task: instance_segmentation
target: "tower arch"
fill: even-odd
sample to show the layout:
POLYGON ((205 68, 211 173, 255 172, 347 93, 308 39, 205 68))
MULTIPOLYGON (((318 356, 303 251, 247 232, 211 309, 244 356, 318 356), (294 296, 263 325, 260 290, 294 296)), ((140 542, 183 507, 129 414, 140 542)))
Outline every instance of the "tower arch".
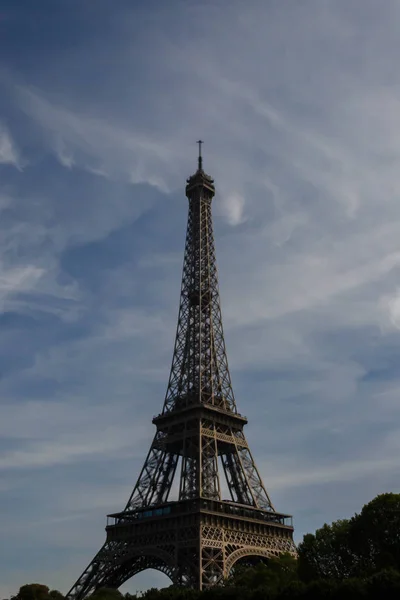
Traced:
POLYGON ((231 553, 226 561, 225 570, 225 576, 227 577, 231 574, 232 570, 237 563, 244 562, 248 559, 249 566, 258 562, 258 558, 261 562, 266 562, 270 559, 279 557, 280 552, 274 549, 262 549, 264 548, 254 547, 246 547, 238 549, 231 553))
POLYGON ((112 587, 119 587, 140 573, 146 570, 151 569, 157 570, 167 576, 170 580, 172 584, 178 584, 178 570, 176 566, 161 553, 154 553, 142 554, 137 552, 124 562, 115 574, 112 587))

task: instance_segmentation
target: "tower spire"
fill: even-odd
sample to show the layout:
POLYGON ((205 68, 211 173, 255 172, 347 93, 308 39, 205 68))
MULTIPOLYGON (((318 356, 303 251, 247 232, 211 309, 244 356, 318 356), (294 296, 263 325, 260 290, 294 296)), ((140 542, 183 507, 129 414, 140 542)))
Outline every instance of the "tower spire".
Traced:
POLYGON ((202 140, 198 140, 197 143, 199 147, 198 164, 198 170, 201 171, 202 169, 202 154, 201 147, 204 142, 202 140))

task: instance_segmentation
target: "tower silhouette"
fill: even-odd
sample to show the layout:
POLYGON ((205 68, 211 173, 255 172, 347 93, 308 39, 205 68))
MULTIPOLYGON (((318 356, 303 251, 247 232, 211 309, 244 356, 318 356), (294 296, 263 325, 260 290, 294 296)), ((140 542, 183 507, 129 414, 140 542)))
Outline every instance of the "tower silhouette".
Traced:
POLYGON ((162 413, 152 419, 156 432, 140 475, 124 510, 108 517, 106 542, 68 593, 67 598, 79 600, 101 587, 117 588, 134 575, 148 568, 158 569, 168 575, 174 584, 202 589, 222 583, 238 560, 249 562, 267 559, 285 552, 296 555, 291 517, 275 511, 254 461, 243 431, 247 419, 238 413, 228 368, 222 324, 211 209, 212 199, 215 193, 214 181, 202 169, 201 139, 199 143, 198 170, 187 180, 186 191, 189 207, 178 322, 171 370, 162 413), (178 500, 170 500, 170 493, 175 478, 178 485, 178 500), (221 478, 230 497, 227 501, 222 498, 221 478))

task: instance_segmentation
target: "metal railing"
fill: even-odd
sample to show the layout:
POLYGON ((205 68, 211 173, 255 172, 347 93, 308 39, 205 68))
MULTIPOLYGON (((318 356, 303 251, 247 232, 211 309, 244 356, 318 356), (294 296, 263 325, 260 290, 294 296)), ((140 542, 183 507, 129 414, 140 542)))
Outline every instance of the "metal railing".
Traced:
POLYGON ((180 514, 200 512, 208 512, 217 514, 249 519, 253 519, 267 523, 275 523, 289 527, 293 527, 293 520, 291 516, 269 511, 261 510, 254 507, 227 501, 217 501, 200 498, 200 499, 173 502, 163 505, 155 507, 148 507, 130 512, 125 512, 113 514, 107 516, 107 526, 116 526, 144 519, 161 518, 166 518, 180 514))

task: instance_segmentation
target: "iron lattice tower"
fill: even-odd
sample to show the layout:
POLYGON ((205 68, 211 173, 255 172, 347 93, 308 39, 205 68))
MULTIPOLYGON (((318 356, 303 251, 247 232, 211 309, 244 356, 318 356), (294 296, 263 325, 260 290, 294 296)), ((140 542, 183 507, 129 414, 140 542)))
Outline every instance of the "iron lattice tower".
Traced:
POLYGON ((68 593, 67 598, 80 600, 100 587, 117 588, 134 575, 147 568, 154 568, 166 573, 175 584, 202 589, 222 583, 237 560, 265 559, 286 552, 296 555, 291 517, 276 512, 257 469, 243 431, 247 419, 238 413, 228 368, 222 324, 211 210, 212 199, 215 193, 214 181, 203 171, 200 140, 197 172, 187 180, 186 195, 189 201, 188 220, 178 321, 172 365, 163 410, 153 420, 156 432, 140 475, 124 510, 108 517, 106 542, 68 593), (170 494, 175 474, 179 482, 178 500, 171 501, 170 494), (222 500, 221 474, 225 480, 230 499, 222 500))

